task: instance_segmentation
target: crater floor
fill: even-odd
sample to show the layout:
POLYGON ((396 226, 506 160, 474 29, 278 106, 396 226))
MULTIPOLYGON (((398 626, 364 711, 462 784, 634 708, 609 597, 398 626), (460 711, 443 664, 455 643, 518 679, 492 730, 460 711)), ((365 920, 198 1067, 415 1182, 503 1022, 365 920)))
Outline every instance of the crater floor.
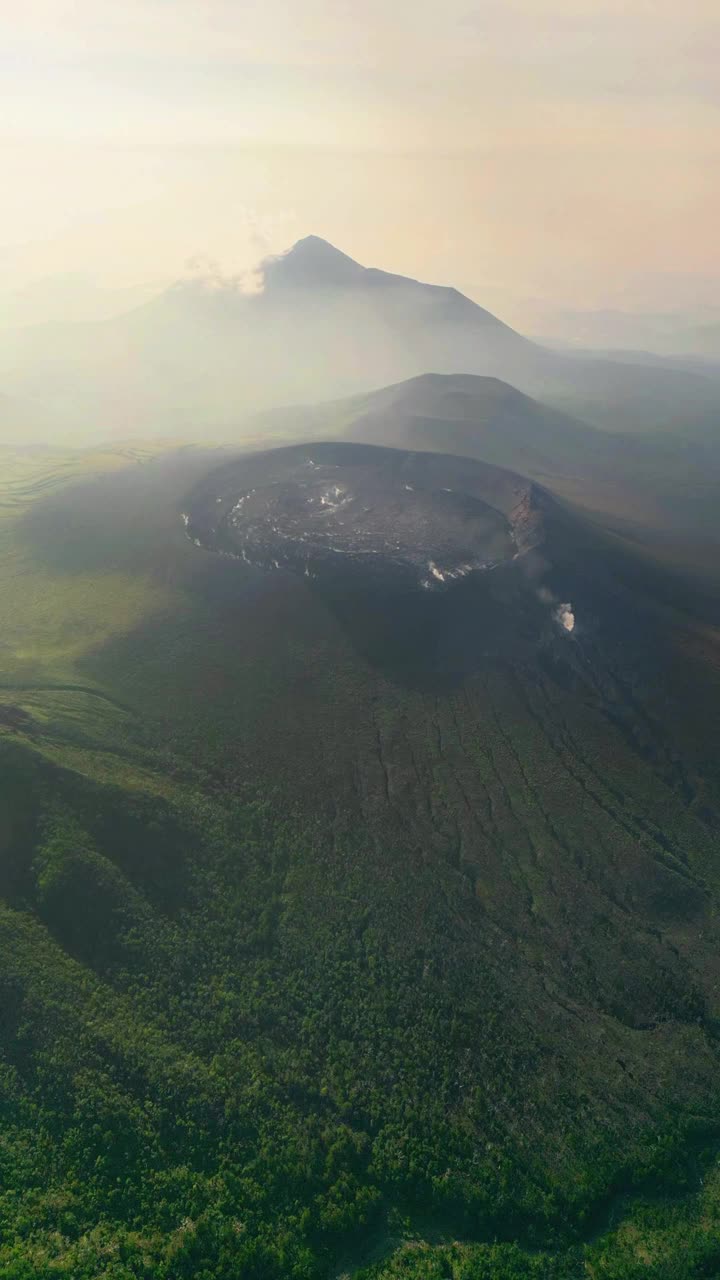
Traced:
MULTIPOLYGON (((486 572, 514 559, 527 547, 527 496, 519 493, 514 512, 503 493, 497 507, 477 490, 478 464, 466 464, 469 470, 464 479, 456 460, 446 460, 361 446, 323 445, 303 450, 278 451, 216 473, 216 496, 207 491, 196 500, 187 521, 190 534, 200 543, 265 568, 283 568, 314 577, 353 567, 376 576, 390 576, 408 586, 433 592, 473 573, 486 572)), ((507 473, 498 473, 507 487, 507 473)))

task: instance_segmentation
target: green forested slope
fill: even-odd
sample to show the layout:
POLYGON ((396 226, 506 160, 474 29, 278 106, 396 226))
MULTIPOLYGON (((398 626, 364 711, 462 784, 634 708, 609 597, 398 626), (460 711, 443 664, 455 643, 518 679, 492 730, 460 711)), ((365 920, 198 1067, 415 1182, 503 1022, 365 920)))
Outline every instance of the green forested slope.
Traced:
MULTIPOLYGON (((717 781, 711 757, 698 769, 658 715, 675 690, 673 669, 656 697, 637 684, 638 713, 629 725, 620 714, 629 697, 611 638, 599 672, 600 632, 572 656, 551 646, 540 663, 513 654, 489 656, 453 688, 403 684, 359 653, 337 619, 303 583, 263 577, 235 562, 208 557, 183 539, 177 512, 194 466, 186 460, 64 491, 13 518, 6 530, 26 579, 31 653, 7 643, 0 709, 0 1044, 2 1072, 0 1275, 14 1277, 325 1277, 674 1277, 718 1273, 716 1147, 720 1137, 717 1026, 717 781), (89 614, 105 599, 105 571, 117 574, 113 615, 97 607, 98 629, 68 648, 32 584, 51 581, 59 598, 83 586, 89 614)), ((694 682, 684 666, 691 729, 694 682)), ((705 685, 709 727, 714 693, 705 685)))

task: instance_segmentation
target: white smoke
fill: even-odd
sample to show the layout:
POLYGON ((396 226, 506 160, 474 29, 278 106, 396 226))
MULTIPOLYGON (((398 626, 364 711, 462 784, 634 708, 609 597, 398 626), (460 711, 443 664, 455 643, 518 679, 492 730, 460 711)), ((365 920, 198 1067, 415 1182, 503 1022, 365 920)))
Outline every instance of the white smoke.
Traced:
POLYGON ((560 603, 554 612, 554 616, 557 622, 568 632, 573 632, 575 625, 575 616, 571 603, 560 603))
POLYGON ((251 296, 260 292, 262 288, 262 280, 259 266, 231 273, 226 272, 218 261, 208 255, 196 254, 185 261, 183 274, 174 287, 181 289, 191 287, 208 294, 212 293, 230 295, 251 296))
POLYGON ((555 594, 544 585, 536 589, 537 598, 544 604, 551 606, 553 619, 558 624, 567 632, 574 631, 576 622, 574 609, 570 602, 561 602, 555 594))

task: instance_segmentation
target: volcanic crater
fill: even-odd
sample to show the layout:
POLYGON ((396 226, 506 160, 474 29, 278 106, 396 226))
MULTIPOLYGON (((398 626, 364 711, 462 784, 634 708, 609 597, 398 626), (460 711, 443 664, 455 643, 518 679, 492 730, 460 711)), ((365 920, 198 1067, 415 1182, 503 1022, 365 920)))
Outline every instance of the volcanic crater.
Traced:
POLYGON ((243 459, 215 472, 193 497, 186 519, 189 534, 200 546, 230 554, 263 569, 286 569, 320 581, 349 575, 407 590, 442 591, 462 579, 510 564, 542 541, 542 515, 534 486, 510 473, 465 460, 358 445, 325 443, 305 448, 284 449, 243 459))

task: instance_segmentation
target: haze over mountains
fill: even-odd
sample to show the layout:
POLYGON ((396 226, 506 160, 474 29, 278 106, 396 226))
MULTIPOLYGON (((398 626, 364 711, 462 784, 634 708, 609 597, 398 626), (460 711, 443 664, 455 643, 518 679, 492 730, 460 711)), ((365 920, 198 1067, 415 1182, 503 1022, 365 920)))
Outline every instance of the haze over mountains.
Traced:
POLYGON ((425 374, 398 384, 344 400, 273 410, 259 415, 247 425, 252 437, 287 444, 294 440, 341 439, 427 451, 447 452, 518 471, 536 480, 601 523, 683 569, 697 580, 716 578, 720 530, 720 449, 711 436, 694 440, 679 432, 662 431, 643 433, 605 431, 527 395, 499 379, 467 374, 425 374))
POLYGON ((585 347, 604 351, 619 350, 640 354, 645 353, 715 363, 720 362, 720 313, 717 308, 705 307, 693 311, 668 311, 660 313, 627 312, 614 310, 596 311, 550 311, 539 317, 533 329, 546 335, 548 342, 553 338, 576 347, 585 347))
MULTIPOLYGON (((671 363, 654 365, 562 354, 529 341, 453 288, 431 285, 362 266, 318 237, 300 240, 287 254, 261 264, 258 292, 248 294, 238 282, 196 279, 180 283, 139 308, 101 322, 35 326, 4 333, 0 342, 0 387, 26 408, 28 423, 43 412, 81 436, 146 434, 236 437, 245 414, 264 407, 325 399, 373 389, 427 372, 480 374, 499 378, 607 429, 629 431, 669 430, 702 437, 712 430, 720 404, 720 377, 671 363)), ((15 439, 27 434, 19 406, 15 439)))
POLYGON ((26 0, 3 6, 0 261, 0 1280, 720 1280, 720 351, 719 0, 367 0, 26 0))
POLYGON ((5 1082, 3 1168, 14 1194, 0 1198, 0 1274, 95 1280, 109 1255, 124 1260, 117 1277, 203 1275, 212 1280, 427 1280, 622 1280, 628 1238, 643 1267, 648 1238, 638 1197, 650 1187, 674 1198, 657 1228, 682 1274, 688 1252, 716 1267, 719 1028, 720 636, 720 470, 711 381, 674 364, 639 365, 557 354, 530 342, 458 293, 367 269, 312 237, 265 266, 263 290, 195 280, 113 321, 26 331, 4 421, 31 403, 39 417, 20 447, 3 449, 0 482, 0 1064, 5 1082), (183 434, 187 441, 52 450, 43 415, 81 412, 88 430, 183 434), (323 400, 293 404, 308 387, 323 400))

